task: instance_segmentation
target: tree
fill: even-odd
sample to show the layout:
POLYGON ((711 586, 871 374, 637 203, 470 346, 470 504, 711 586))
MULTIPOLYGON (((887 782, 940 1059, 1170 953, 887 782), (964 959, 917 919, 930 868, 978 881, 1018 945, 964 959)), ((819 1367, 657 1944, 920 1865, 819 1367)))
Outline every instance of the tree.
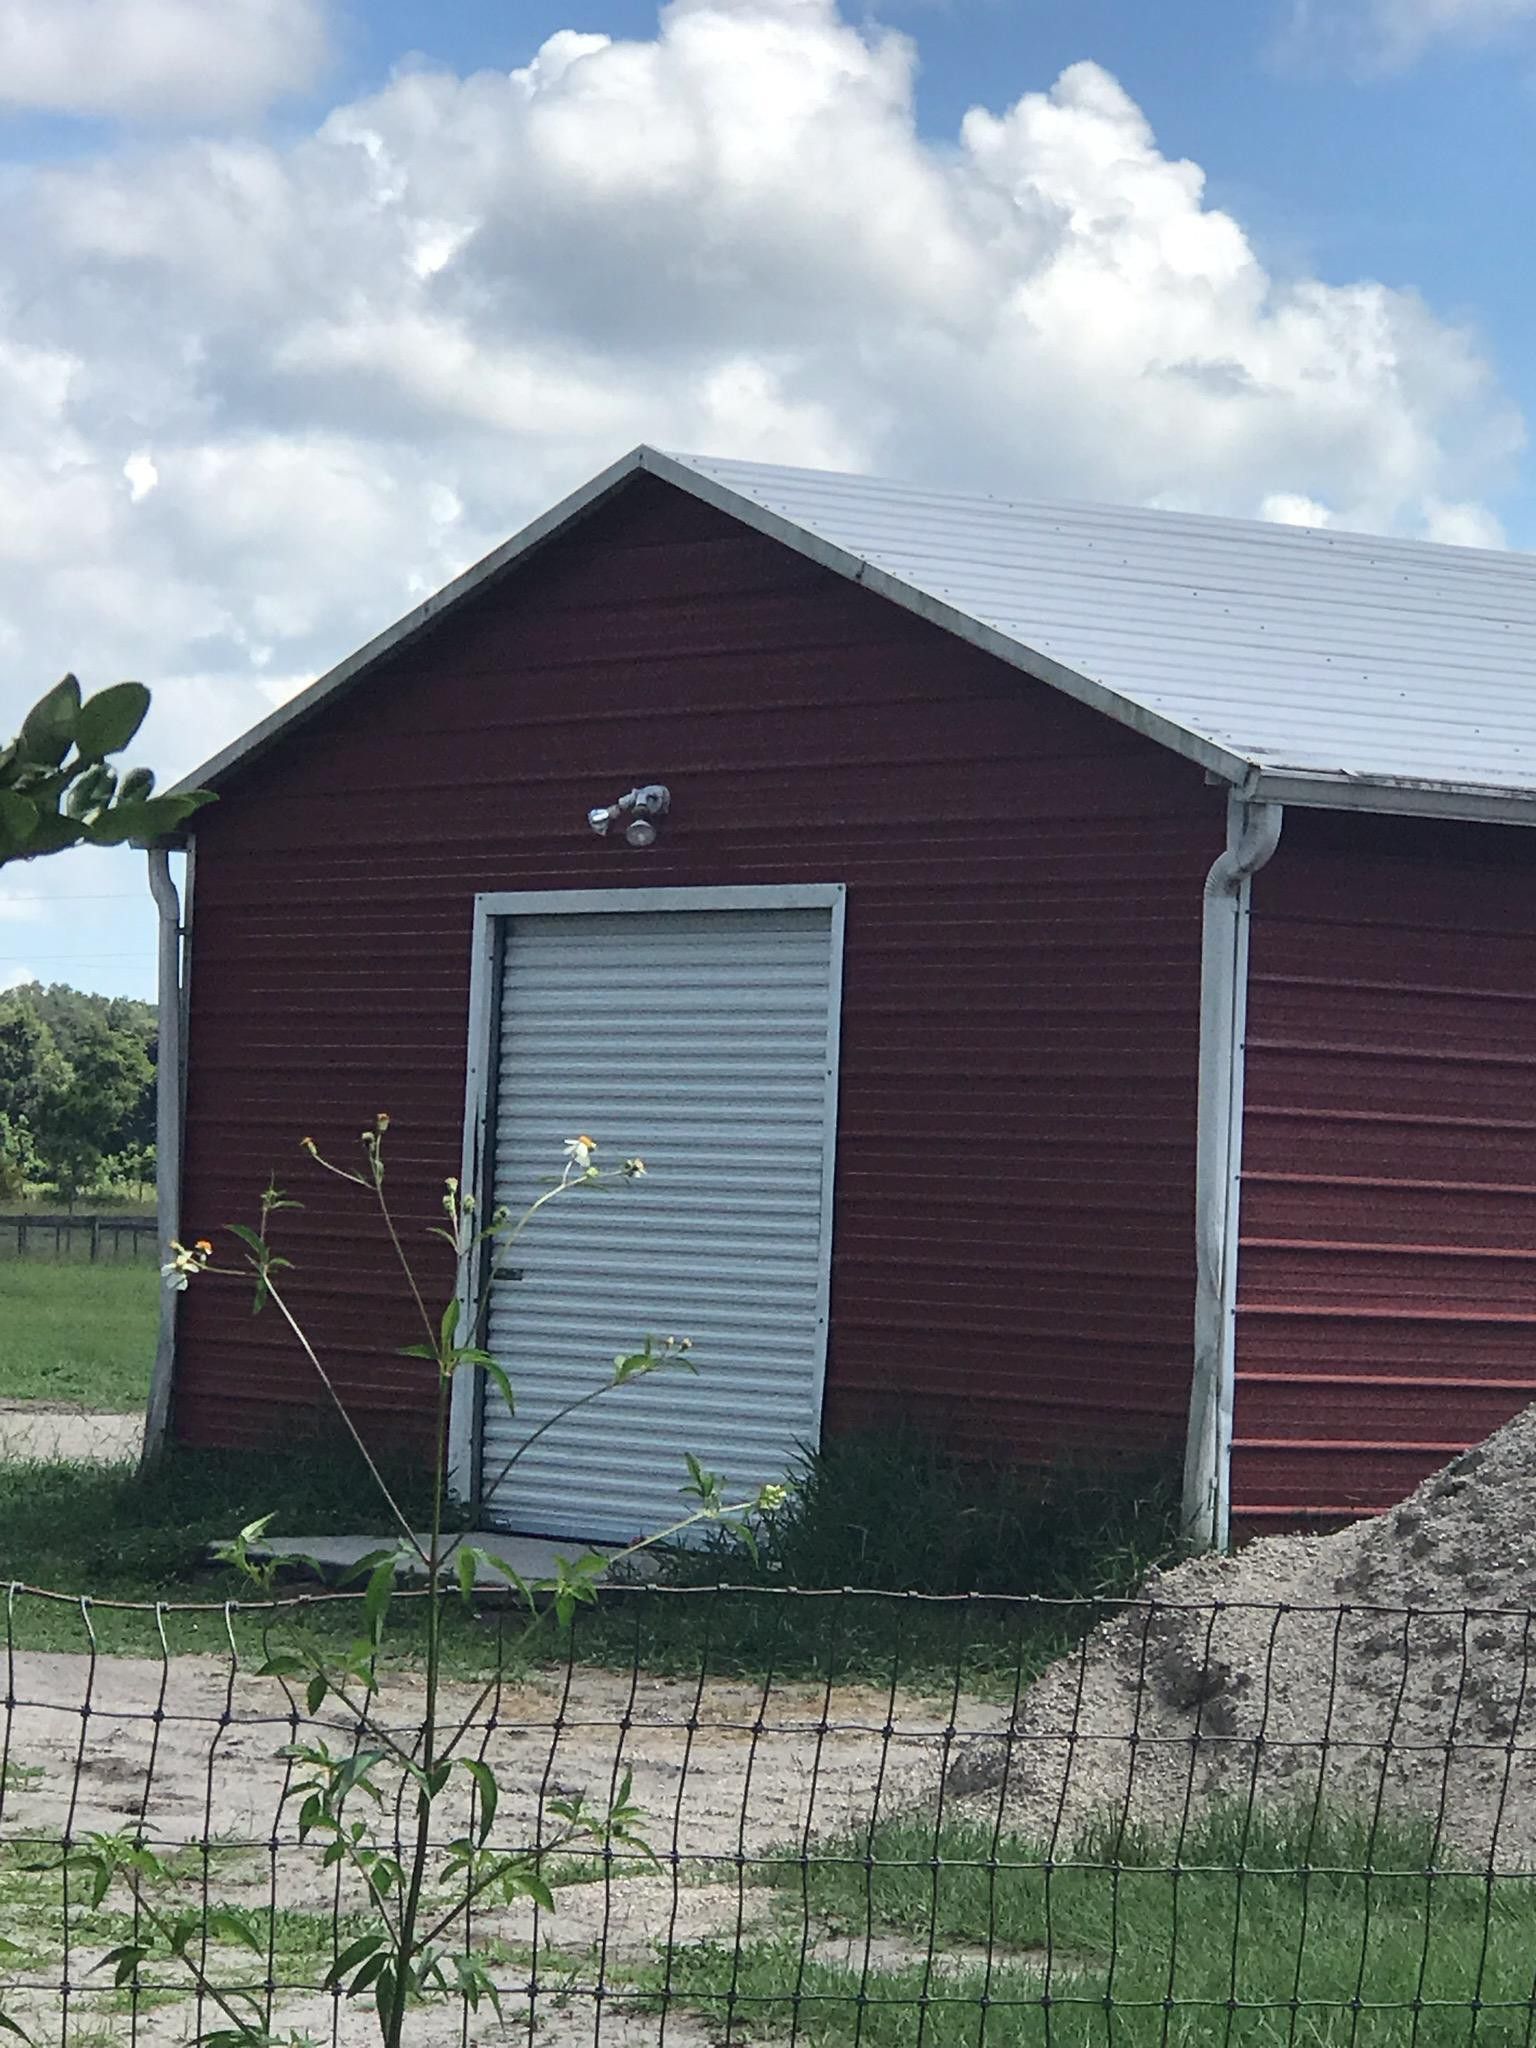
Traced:
POLYGON ((171 796, 154 796, 154 776, 148 769, 131 768, 120 776, 107 762, 131 743, 150 707, 150 693, 140 682, 119 683, 84 699, 78 679, 68 674, 30 710, 16 739, 0 749, 0 864, 58 852, 79 844, 110 845, 153 839, 172 830, 213 797, 211 792, 197 791, 171 796))
POLYGON ((25 1118, 13 1119, 0 1110, 0 1199, 7 1202, 19 1199, 24 1194, 27 1183, 40 1177, 42 1168, 29 1125, 25 1118))
POLYGON ((45 1100, 31 1121, 39 1152, 70 1207, 80 1187, 91 1183, 116 1134, 152 1083, 152 1070, 144 1047, 133 1037, 112 1032, 103 1019, 91 1019, 81 1030, 72 1048, 70 1085, 45 1100))
POLYGON ((24 1124, 35 1128, 40 1110, 67 1091, 74 1078, 70 1064, 59 1049, 53 1029, 29 999, 30 991, 16 991, 0 997, 0 1117, 12 1125, 24 1124))

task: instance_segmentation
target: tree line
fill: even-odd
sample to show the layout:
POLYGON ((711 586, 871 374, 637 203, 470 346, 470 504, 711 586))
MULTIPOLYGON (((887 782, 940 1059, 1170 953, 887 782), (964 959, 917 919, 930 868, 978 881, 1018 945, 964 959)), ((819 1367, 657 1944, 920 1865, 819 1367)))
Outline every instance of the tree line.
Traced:
POLYGON ((141 1190, 154 1176, 156 1008, 148 1002, 86 993, 63 984, 33 983, 0 992, 0 1200, 17 1200, 29 1185, 50 1184, 70 1206, 82 1190, 141 1190))

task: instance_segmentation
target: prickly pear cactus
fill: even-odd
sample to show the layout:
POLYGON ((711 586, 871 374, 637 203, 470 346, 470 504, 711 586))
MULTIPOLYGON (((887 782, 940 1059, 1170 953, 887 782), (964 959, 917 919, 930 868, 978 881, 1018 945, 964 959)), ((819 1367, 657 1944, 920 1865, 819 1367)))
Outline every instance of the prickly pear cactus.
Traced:
POLYGON ((123 682, 84 698, 77 678, 68 674, 31 709, 16 739, 0 749, 0 865, 53 853, 80 844, 105 845, 152 840, 171 830, 213 796, 203 790, 156 797, 152 772, 144 768, 115 769, 108 760, 131 744, 150 706, 150 692, 139 682, 123 682))

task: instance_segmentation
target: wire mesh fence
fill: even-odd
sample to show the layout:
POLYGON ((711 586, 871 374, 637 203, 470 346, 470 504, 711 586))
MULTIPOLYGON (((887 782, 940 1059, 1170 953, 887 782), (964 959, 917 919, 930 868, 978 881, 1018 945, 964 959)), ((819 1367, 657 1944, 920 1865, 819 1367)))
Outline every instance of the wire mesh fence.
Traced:
MULTIPOLYGON (((1533 1616, 1505 1610, 1022 1600, 636 1587, 587 1610, 531 1653, 504 1608, 467 1615, 429 1725, 500 1788, 488 1820, 485 1780, 467 1768, 430 1816, 446 1868, 457 1840, 527 1860, 538 1881, 513 1895, 435 1880, 423 1905, 444 1956, 475 1958, 478 1973, 408 2013, 408 2042, 847 2042, 851 2048, 1220 2043, 1510 2044, 1536 2041, 1536 1741, 1528 1699, 1533 1616), (573 1846, 570 1813, 637 1809, 632 1827, 573 1846)), ((349 1810, 406 1865, 429 1708, 409 1659, 368 1686, 316 1694, 282 1667, 284 1644, 342 1641, 358 1619, 353 1596, 319 1596, 290 1605, 119 1610, 13 1587, 7 1604, 0 1768, 0 1909, 5 2013, 36 2042, 177 2044, 241 2023, 330 2044, 377 2039, 375 2010, 338 1982, 381 1911, 355 1861, 303 1823, 312 1753, 383 1756, 349 1810), (154 1848, 154 1871, 98 1894, 91 1855, 101 1841, 154 1848)))

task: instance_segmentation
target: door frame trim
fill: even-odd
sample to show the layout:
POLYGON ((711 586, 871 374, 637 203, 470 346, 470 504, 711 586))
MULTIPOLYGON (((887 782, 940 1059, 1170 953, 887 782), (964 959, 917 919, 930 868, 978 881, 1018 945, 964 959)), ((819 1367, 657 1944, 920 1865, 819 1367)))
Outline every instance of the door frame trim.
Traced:
MULTIPOLYGON (((829 1326, 846 900, 846 883, 700 886, 648 886, 476 893, 473 910, 461 1186, 487 1214, 494 1157, 495 1092, 506 929, 517 916, 604 914, 638 912, 822 909, 829 911, 830 947, 828 1042, 814 1394, 819 1418, 824 1402, 829 1326)), ((474 1511, 480 1507, 483 1371, 456 1374, 452 1389, 448 1430, 448 1485, 455 1499, 474 1511)), ((471 1273, 460 1293, 461 1331, 484 1275, 471 1273)))

